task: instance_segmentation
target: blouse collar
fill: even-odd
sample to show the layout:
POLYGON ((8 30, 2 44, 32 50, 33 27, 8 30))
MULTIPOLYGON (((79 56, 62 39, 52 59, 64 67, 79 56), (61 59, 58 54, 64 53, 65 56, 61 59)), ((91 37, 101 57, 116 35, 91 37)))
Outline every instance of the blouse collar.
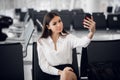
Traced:
MULTIPOLYGON (((49 43, 53 43, 53 41, 51 37, 49 35, 48 39, 49 43)), ((57 42, 61 42, 63 40, 62 36, 59 36, 58 40, 57 41, 57 42)))

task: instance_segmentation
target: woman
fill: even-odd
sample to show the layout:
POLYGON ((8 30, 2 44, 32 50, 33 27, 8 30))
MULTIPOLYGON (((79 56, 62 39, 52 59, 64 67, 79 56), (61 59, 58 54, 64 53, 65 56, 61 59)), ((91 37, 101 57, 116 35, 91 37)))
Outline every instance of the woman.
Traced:
POLYGON ((50 12, 45 15, 43 23, 43 31, 42 35, 39 39, 37 43, 37 48, 39 60, 39 63, 40 67, 45 74, 47 75, 48 79, 49 80, 77 80, 77 77, 72 66, 72 49, 78 47, 86 47, 90 42, 94 34, 95 30, 95 21, 94 23, 92 16, 91 19, 89 18, 84 19, 83 23, 85 28, 87 28, 89 31, 88 35, 82 38, 78 38, 75 36, 71 34, 66 32, 63 28, 63 23, 60 17, 57 13, 51 12, 50 12), (53 79, 50 79, 51 78, 53 79))

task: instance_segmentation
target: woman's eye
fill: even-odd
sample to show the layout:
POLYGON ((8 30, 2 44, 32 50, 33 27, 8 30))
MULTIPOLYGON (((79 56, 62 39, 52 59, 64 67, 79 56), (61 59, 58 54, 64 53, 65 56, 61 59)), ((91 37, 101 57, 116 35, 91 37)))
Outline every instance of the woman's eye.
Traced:
POLYGON ((53 25, 56 25, 56 23, 53 23, 53 25))
POLYGON ((58 21, 61 22, 61 20, 58 21))

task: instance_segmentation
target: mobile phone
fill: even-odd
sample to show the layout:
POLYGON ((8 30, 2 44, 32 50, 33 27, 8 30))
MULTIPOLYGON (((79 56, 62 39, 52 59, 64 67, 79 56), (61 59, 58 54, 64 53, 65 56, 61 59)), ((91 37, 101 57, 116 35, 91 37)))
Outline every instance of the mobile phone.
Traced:
POLYGON ((85 13, 85 20, 87 17, 91 19, 91 14, 89 13, 85 13))

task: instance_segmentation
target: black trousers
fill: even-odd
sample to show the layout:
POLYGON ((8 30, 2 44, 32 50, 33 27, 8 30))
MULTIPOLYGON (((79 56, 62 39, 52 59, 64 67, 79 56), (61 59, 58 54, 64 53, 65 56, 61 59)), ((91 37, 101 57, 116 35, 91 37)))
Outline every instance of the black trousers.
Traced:
MULTIPOLYGON (((60 76, 58 75, 52 75, 45 73, 41 70, 40 72, 40 76, 39 74, 40 79, 38 80, 60 80, 60 76)), ((63 64, 65 65, 53 66, 56 67, 58 69, 62 70, 66 67, 70 67, 73 68, 74 71, 74 69, 72 65, 70 64, 63 64)), ((76 72, 75 71, 75 73, 76 73, 76 72)))

